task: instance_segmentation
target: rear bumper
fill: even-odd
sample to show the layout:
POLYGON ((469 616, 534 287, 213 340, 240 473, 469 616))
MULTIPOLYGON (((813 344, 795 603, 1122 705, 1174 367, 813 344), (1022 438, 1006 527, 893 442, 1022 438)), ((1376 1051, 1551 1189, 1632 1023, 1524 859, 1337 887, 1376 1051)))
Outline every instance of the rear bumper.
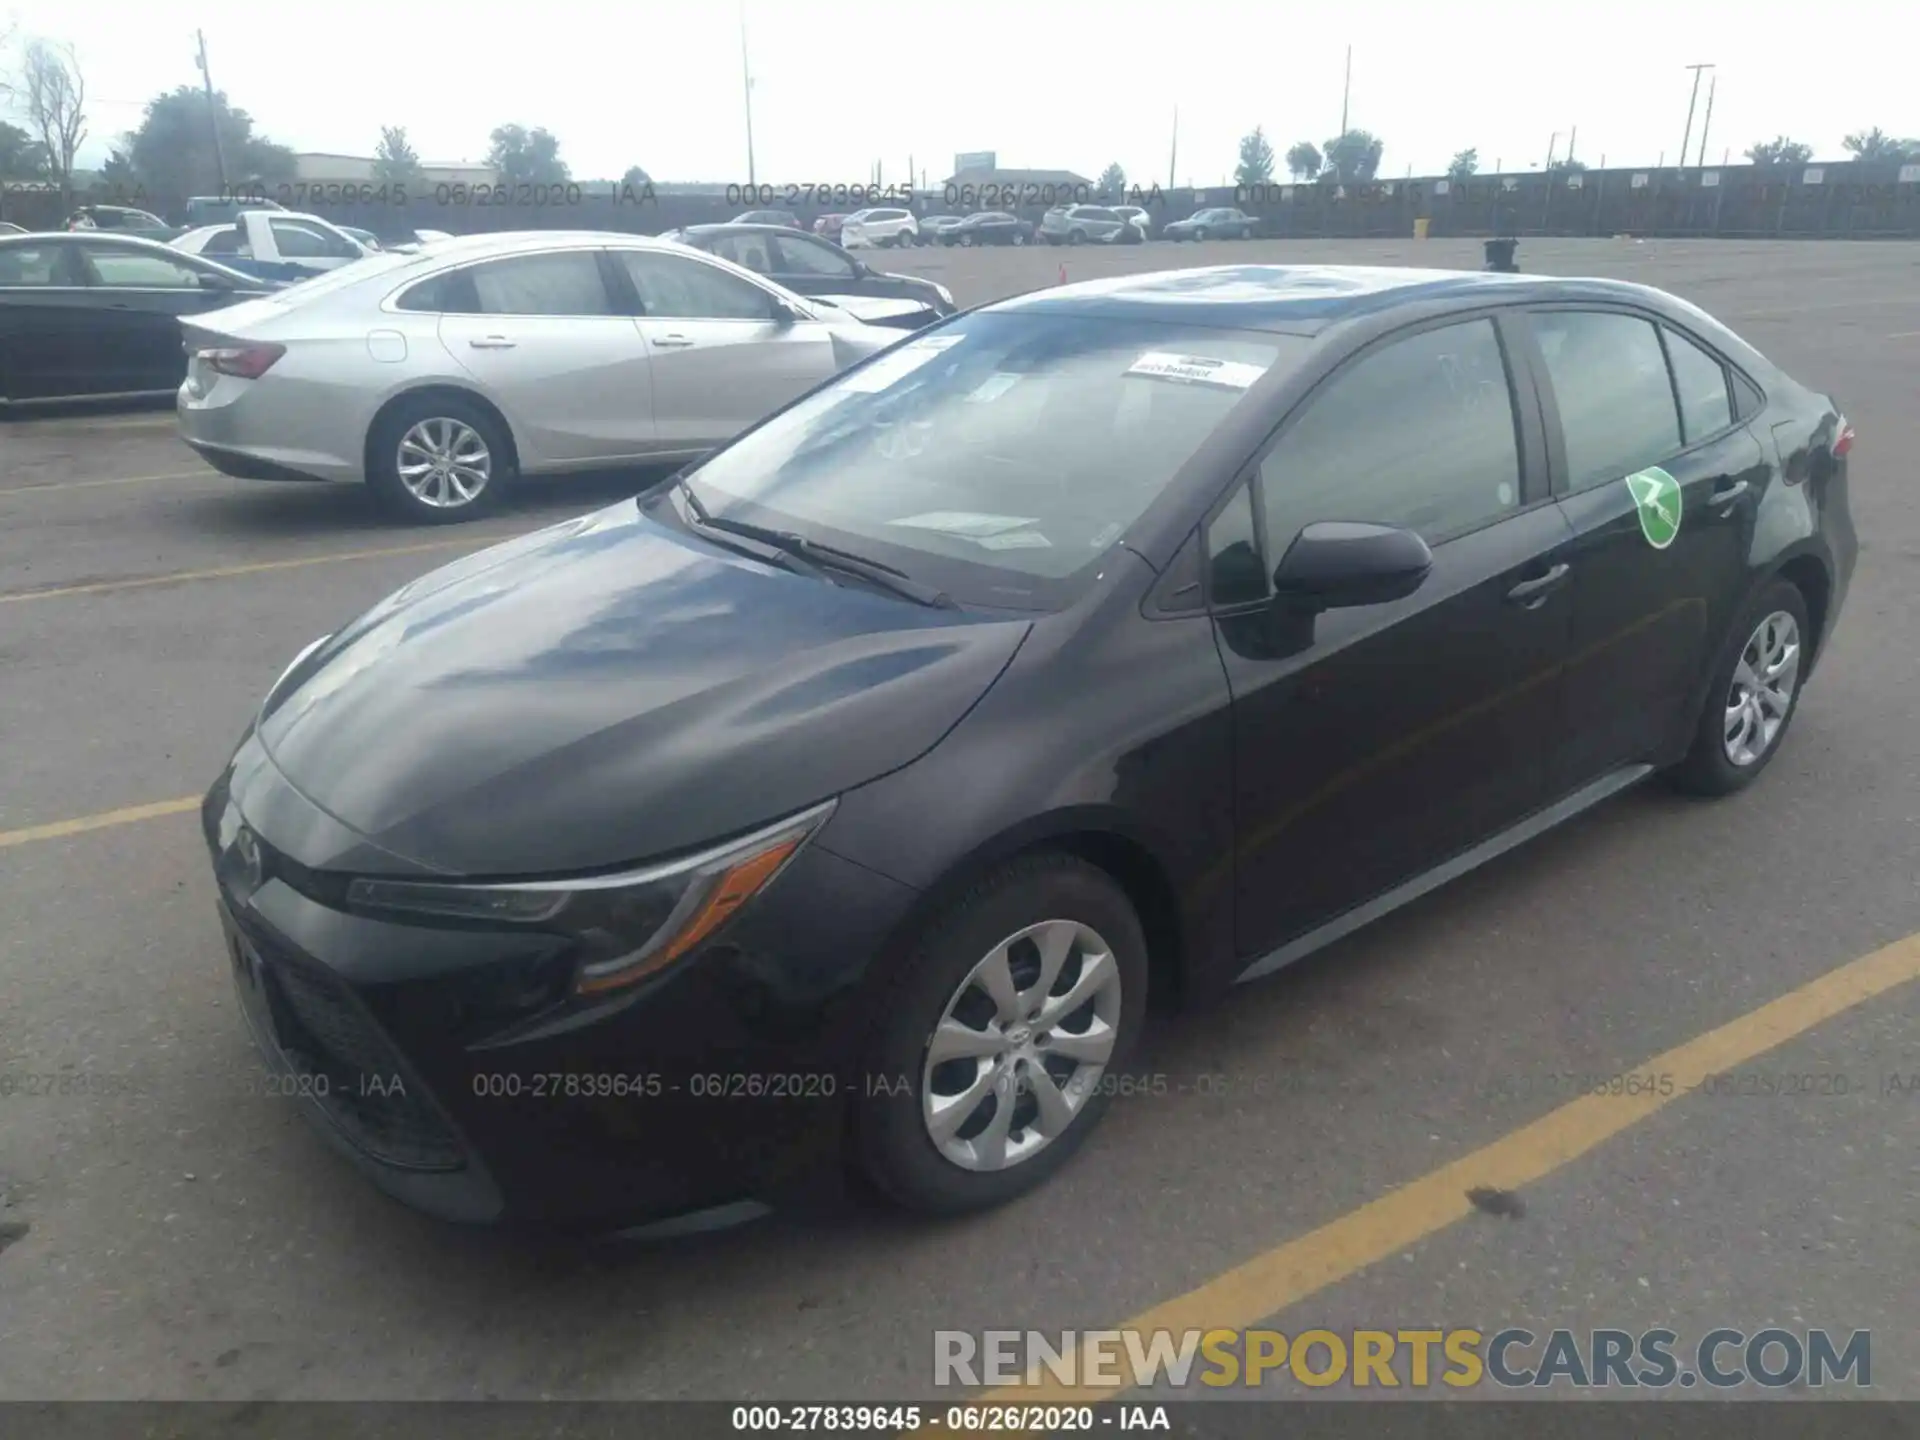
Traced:
POLYGON ((184 436, 183 440, 210 466, 221 473, 240 479, 274 481, 323 482, 325 478, 301 471, 240 451, 228 449, 184 436))
POLYGON ((240 478, 271 480, 299 479, 363 481, 363 450, 366 425, 358 407, 339 388, 271 376, 255 381, 217 375, 203 392, 191 378, 176 393, 176 413, 180 438, 217 469, 240 478))

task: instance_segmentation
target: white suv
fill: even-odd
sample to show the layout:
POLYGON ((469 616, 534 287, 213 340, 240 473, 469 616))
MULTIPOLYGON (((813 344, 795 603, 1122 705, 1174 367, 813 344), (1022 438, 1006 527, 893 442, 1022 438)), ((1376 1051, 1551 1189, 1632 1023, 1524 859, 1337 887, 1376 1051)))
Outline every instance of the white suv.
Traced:
POLYGON ((878 207, 861 210, 847 217, 843 223, 840 242, 845 248, 909 246, 918 242, 918 224, 911 211, 903 208, 878 207))

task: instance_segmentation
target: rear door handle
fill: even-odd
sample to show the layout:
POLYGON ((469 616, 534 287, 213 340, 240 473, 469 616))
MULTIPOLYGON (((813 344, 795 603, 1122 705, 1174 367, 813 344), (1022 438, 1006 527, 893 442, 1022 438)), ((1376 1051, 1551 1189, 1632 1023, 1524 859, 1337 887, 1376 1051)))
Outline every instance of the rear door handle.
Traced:
POLYGON ((653 338, 652 343, 661 348, 686 348, 695 345, 694 340, 676 332, 653 338))
POLYGON ((472 338, 469 342, 471 348, 480 349, 508 349, 516 347, 518 343, 504 336, 494 335, 472 338))
POLYGON ((1715 490, 1710 496, 1709 505, 1715 507, 1728 504, 1742 496, 1750 487, 1750 481, 1740 480, 1715 490))
POLYGON ((1544 574, 1536 578, 1518 583, 1507 592, 1507 600, 1528 609, 1537 608, 1554 591, 1564 584, 1570 574, 1570 566, 1563 562, 1555 565, 1544 574))

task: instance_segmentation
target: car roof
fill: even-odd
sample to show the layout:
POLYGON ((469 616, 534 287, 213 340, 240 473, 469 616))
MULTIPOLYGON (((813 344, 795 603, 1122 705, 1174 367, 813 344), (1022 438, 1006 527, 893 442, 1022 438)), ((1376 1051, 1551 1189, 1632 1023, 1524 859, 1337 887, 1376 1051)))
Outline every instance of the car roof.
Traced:
POLYGON ((1468 305, 1479 299, 1628 299, 1646 303, 1659 295, 1648 288, 1617 281, 1391 267, 1242 264, 1118 276, 1038 290, 983 308, 1053 314, 1111 315, 1169 320, 1204 326, 1311 334, 1342 321, 1404 304, 1446 300, 1468 305))
POLYGON ((791 227, 753 222, 738 221, 734 222, 713 222, 680 227, 675 233, 694 236, 741 234, 759 234, 785 236, 795 233, 791 227))
POLYGON ((456 236, 429 242, 431 249, 422 253, 435 260, 484 258, 521 253, 559 246, 589 245, 673 251, 676 243, 655 237, 612 231, 554 229, 502 232, 456 236))

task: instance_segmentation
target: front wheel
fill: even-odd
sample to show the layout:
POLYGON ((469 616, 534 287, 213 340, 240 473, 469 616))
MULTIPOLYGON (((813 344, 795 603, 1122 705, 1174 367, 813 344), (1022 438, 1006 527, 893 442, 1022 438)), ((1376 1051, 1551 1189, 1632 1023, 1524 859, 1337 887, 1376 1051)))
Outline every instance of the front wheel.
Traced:
POLYGON ((1144 1020, 1148 971, 1144 937, 1131 904, 1106 873, 1068 855, 1048 854, 1014 861, 994 872, 931 923, 880 1003, 864 1059, 866 1077, 854 1123, 859 1166, 881 1191, 908 1209, 954 1215, 995 1206, 1038 1186, 1064 1165, 1098 1122, 1144 1020))
POLYGON ((1011 236, 1011 244, 1018 246, 1023 246, 1026 242, 1026 237, 1024 233, 1016 230, 1011 236))
POLYGON ((1688 754, 1667 776, 1680 789, 1707 796, 1727 795, 1750 785, 1778 751, 1797 705, 1811 631, 1804 598, 1797 585, 1777 579, 1756 596, 1733 627, 1727 648, 1718 661, 1688 754))
POLYGON ((402 402, 378 421, 369 439, 368 485, 382 505, 403 518, 420 523, 450 523, 476 518, 497 508, 514 476, 510 441, 500 423, 480 405, 457 396, 430 396, 402 402))
POLYGON ((1207 230, 1203 227, 1195 230, 1193 237, 1196 242, 1205 242, 1209 236, 1207 230))
POLYGON ((1074 230, 1069 233, 1068 238, 1069 245, 1078 245, 1084 242, 1086 237, 1084 232, 1080 230, 1074 230))
POLYGON ((962 234, 959 238, 959 244, 963 247, 972 247, 975 243, 975 236, 970 232, 962 234))

